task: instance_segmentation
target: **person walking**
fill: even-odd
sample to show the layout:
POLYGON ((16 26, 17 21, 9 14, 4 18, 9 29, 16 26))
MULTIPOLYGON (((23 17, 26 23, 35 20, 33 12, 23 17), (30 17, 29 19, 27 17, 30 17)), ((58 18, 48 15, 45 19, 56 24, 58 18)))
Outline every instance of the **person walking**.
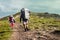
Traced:
POLYGON ((15 20, 13 16, 14 15, 10 15, 8 18, 10 25, 11 28, 15 27, 14 26, 15 20))
POLYGON ((20 23, 22 19, 23 23, 23 25, 26 32, 28 29, 28 22, 30 17, 30 13, 29 9, 25 8, 22 8, 21 10, 20 19, 20 23))

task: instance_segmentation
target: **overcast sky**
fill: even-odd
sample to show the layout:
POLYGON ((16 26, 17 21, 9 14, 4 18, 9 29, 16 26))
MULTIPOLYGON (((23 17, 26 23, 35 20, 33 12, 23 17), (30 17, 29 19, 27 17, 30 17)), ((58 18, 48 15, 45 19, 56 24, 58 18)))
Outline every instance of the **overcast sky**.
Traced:
POLYGON ((24 8, 28 8, 32 11, 37 12, 45 12, 54 13, 58 13, 59 15, 60 11, 60 0, 0 0, 0 13, 3 12, 3 13, 6 12, 11 12, 11 13, 20 11, 21 8, 26 7, 24 8))

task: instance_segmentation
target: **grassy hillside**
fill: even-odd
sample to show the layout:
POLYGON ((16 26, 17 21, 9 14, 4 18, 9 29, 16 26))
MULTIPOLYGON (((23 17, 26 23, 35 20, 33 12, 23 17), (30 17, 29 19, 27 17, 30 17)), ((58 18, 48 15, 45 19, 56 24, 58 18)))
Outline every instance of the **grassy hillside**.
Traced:
MULTIPOLYGON (((31 13, 29 23, 29 27, 31 30, 36 29, 48 31, 46 30, 60 30, 60 15, 56 14, 52 15, 54 14, 42 13, 31 13), (57 15, 57 16, 56 17, 56 15, 57 15)), ((17 18, 18 23, 19 22, 19 18, 17 18)))
POLYGON ((43 30, 41 29, 46 30, 51 30, 49 29, 53 30, 52 29, 60 30, 60 20, 59 22, 60 19, 57 19, 52 17, 48 18, 39 16, 34 15, 36 16, 31 15, 29 23, 30 28, 33 29, 38 29, 43 30))
MULTIPOLYGON (((37 29, 42 30, 48 31, 47 30, 49 31, 52 30, 60 30, 60 16, 58 15, 59 16, 55 16, 58 14, 52 15, 54 14, 41 13, 31 13, 30 17, 29 24, 28 24, 30 29, 33 30, 37 29), (49 16, 48 17, 48 15, 49 15, 49 16)), ((11 29, 9 25, 9 21, 8 23, 7 17, 6 17, 0 20, 0 40, 8 40, 8 39, 11 34, 11 31, 10 33, 11 29)), ((16 18, 16 22, 19 22, 19 18, 16 18)), ((13 16, 19 15, 19 13, 18 13, 13 16)))
POLYGON ((7 18, 8 17, 4 18, 6 19, 0 20, 0 40, 8 40, 8 39, 11 34, 10 29, 11 31, 7 18))
MULTIPOLYGON (((8 17, 8 16, 1 19, 0 20, 0 40, 8 40, 8 39, 10 36, 12 32, 10 31, 12 30, 9 25, 8 17)), ((14 13, 14 17, 19 14, 20 13, 16 13, 15 15, 14 13)))

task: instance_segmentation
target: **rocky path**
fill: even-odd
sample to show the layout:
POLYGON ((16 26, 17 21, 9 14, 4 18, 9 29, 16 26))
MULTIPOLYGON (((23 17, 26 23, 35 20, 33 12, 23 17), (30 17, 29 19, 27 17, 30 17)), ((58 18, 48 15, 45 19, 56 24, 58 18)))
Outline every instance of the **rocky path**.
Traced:
POLYGON ((60 40, 60 38, 55 37, 55 36, 50 34, 45 31, 34 30, 30 31, 24 32, 24 28, 19 24, 21 23, 16 23, 17 27, 16 25, 13 29, 13 32, 10 39, 8 40, 60 40))

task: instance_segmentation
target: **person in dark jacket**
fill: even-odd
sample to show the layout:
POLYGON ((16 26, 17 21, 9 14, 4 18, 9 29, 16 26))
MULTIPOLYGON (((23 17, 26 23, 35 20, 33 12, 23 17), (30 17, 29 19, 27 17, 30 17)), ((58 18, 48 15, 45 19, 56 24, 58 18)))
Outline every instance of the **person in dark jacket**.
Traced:
POLYGON ((25 8, 22 8, 21 10, 20 21, 20 23, 22 19, 23 23, 23 25, 26 32, 28 27, 28 22, 30 17, 30 13, 29 9, 25 8))

